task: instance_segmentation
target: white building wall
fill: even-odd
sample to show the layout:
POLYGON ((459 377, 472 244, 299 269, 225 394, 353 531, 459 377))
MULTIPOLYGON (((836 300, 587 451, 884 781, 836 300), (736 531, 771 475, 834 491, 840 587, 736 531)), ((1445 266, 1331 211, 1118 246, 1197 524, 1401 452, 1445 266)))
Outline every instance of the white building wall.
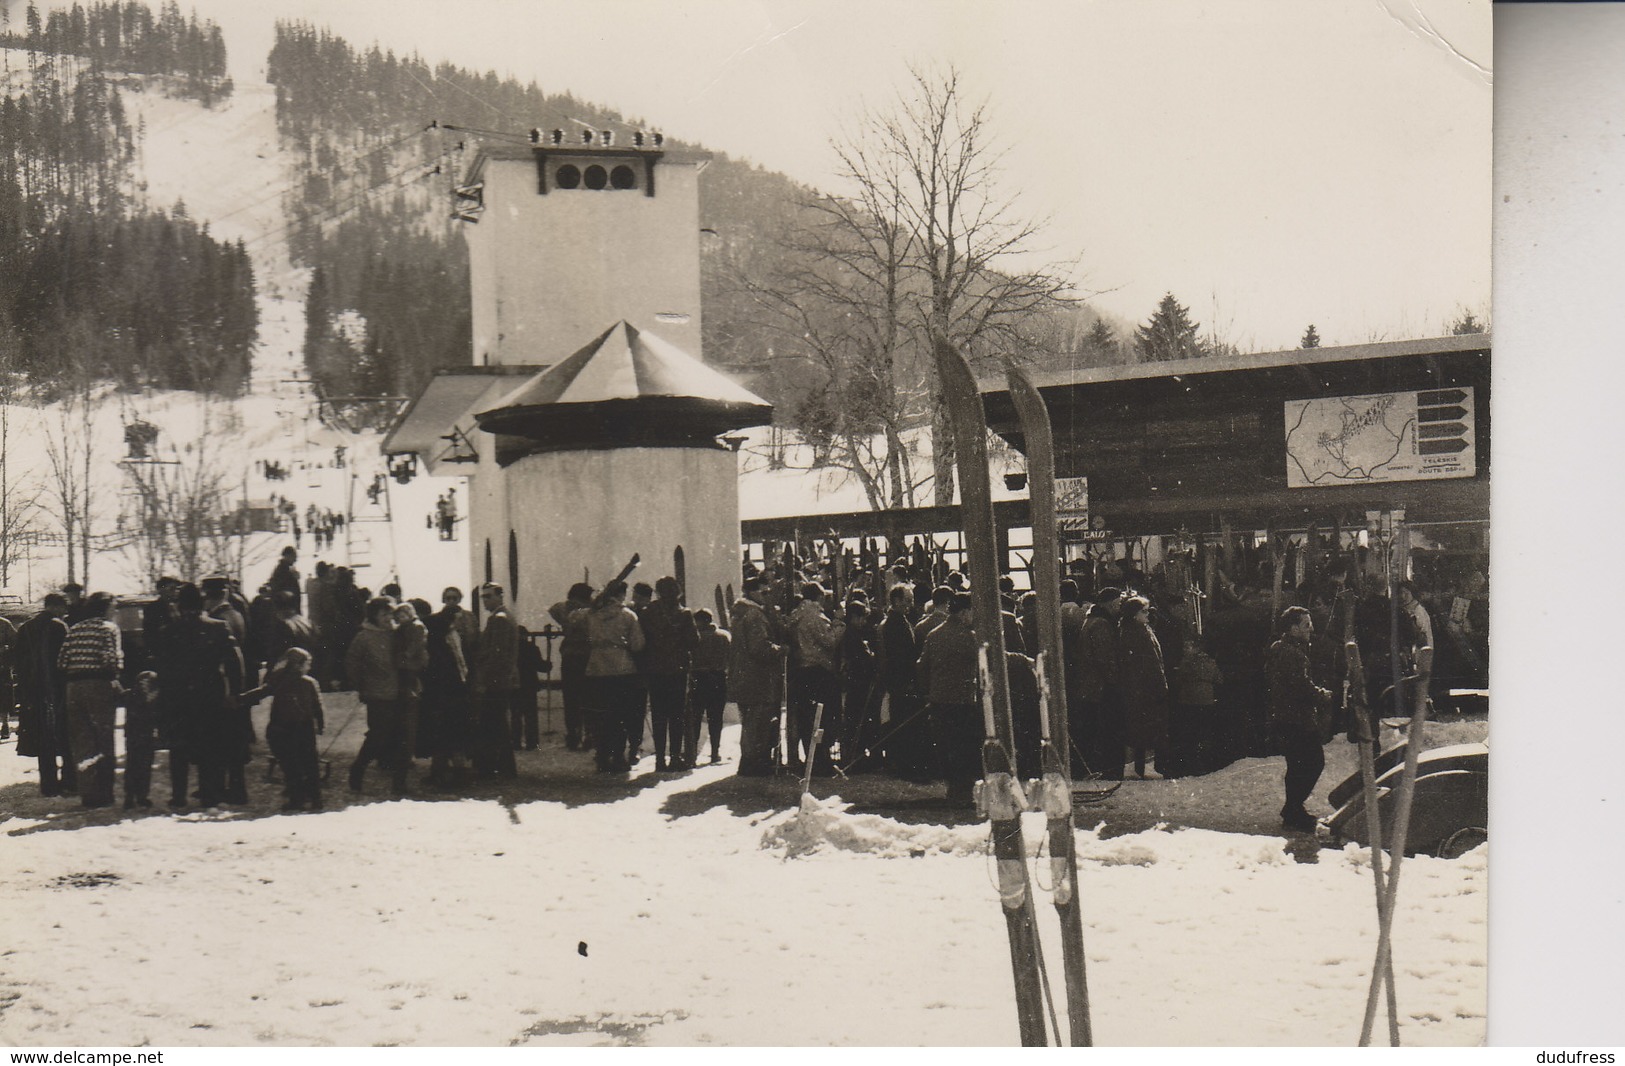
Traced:
POLYGON ((479 223, 462 227, 470 251, 473 351, 476 364, 554 364, 570 355, 621 319, 654 333, 691 353, 702 352, 698 191, 699 167, 692 163, 657 163, 655 196, 636 190, 553 189, 540 195, 534 161, 490 158, 483 169, 485 212, 479 223))
MULTIPOLYGON (((469 481, 470 500, 467 527, 469 534, 469 570, 471 583, 476 587, 486 581, 486 546, 489 542, 491 563, 490 579, 506 587, 509 583, 507 572, 507 528, 508 481, 495 459, 495 439, 487 434, 470 432, 480 452, 480 462, 473 467, 474 475, 469 481)), ((471 594, 464 602, 464 606, 473 609, 475 599, 471 594)))
POLYGON ((740 584, 737 456, 723 449, 629 448, 611 450, 554 452, 524 457, 506 468, 508 521, 500 533, 498 580, 506 573, 506 530, 517 533, 521 576, 519 594, 513 601, 517 620, 534 630, 547 623, 546 608, 564 598, 570 584, 582 580, 585 567, 596 590, 613 577, 635 552, 643 561, 628 581, 653 583, 660 577, 674 574, 673 550, 681 544, 685 555, 688 606, 711 608, 714 587, 740 584))

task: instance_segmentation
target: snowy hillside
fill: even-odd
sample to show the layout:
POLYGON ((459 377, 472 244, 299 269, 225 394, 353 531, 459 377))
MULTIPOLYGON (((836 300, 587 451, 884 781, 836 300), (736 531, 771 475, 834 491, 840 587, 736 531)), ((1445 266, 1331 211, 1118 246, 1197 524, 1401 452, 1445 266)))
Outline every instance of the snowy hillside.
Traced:
MULTIPOLYGON (((93 529, 100 549, 91 564, 88 585, 126 594, 141 591, 148 585, 128 532, 134 518, 134 485, 124 455, 123 427, 137 418, 160 427, 155 455, 190 464, 206 431, 228 484, 240 485, 247 500, 262 505, 274 494, 291 502, 303 526, 308 509, 350 514, 353 520, 330 548, 317 548, 308 534, 300 539, 301 568, 309 574, 320 559, 357 568, 359 583, 375 588, 392 580, 433 600, 445 584, 468 584, 468 559, 463 541, 441 542, 424 524, 439 495, 462 479, 416 479, 404 487, 386 478, 384 494, 374 503, 366 490, 384 470, 377 433, 349 433, 340 425, 322 423, 314 394, 302 380, 303 299, 309 272, 294 268, 288 258, 282 197, 289 170, 276 142, 274 91, 262 84, 240 84, 234 96, 216 109, 139 90, 124 89, 127 109, 146 129, 138 172, 150 204, 166 209, 178 204, 219 239, 244 241, 254 261, 261 322, 248 395, 233 402, 208 401, 191 393, 102 394, 92 439, 93 529), (261 460, 277 463, 290 472, 289 478, 270 482, 259 473, 261 460), (335 466, 336 447, 345 449, 345 466, 335 466)), ((60 417, 56 409, 13 408, 14 476, 31 468, 37 483, 47 482, 50 464, 43 438, 60 417)), ((62 582, 67 574, 54 519, 43 513, 34 524, 48 535, 12 579, 10 590, 32 600, 62 582)), ((252 535, 240 548, 245 588, 255 589, 268 575, 282 546, 293 543, 292 533, 252 535)))

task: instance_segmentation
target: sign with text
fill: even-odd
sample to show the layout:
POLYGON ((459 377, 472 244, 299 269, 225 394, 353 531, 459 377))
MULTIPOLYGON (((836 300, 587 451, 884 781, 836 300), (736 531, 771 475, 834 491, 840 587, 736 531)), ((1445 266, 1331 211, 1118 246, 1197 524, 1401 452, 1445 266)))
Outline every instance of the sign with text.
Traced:
POLYGON ((1305 487, 1469 477, 1476 476, 1474 388, 1452 387, 1433 390, 1286 401, 1284 409, 1288 487, 1305 487))
POLYGON ((1084 531, 1089 528, 1088 484, 1087 477, 1055 478, 1055 505, 1058 530, 1074 532, 1084 531))

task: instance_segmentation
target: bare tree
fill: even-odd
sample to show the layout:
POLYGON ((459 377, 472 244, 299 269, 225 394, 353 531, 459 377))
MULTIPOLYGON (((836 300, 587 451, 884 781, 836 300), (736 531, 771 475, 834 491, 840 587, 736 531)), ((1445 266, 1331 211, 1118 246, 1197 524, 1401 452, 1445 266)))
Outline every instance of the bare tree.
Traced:
POLYGON ((95 422, 103 402, 93 378, 81 367, 71 370, 66 388, 51 410, 44 411, 44 448, 49 463, 45 502, 62 529, 67 569, 66 580, 89 585, 95 497, 93 476, 96 456, 95 422))
POLYGON ((222 423, 232 416, 215 402, 205 400, 199 431, 189 440, 177 445, 160 437, 142 449, 143 455, 124 460, 125 473, 134 489, 137 504, 130 547, 145 578, 150 582, 168 572, 192 579, 213 571, 241 573, 246 547, 247 530, 242 526, 242 471, 229 460, 232 435, 222 423))
POLYGON ((776 271, 750 281, 754 293, 783 329, 777 358, 804 361, 817 371, 805 400, 791 415, 803 433, 828 454, 829 462, 855 473, 875 508, 913 505, 917 486, 905 430, 931 423, 936 503, 951 503, 954 492, 952 435, 947 429, 930 353, 930 336, 938 332, 982 358, 995 352, 1007 359, 1026 347, 1031 330, 1068 303, 1067 284, 1052 270, 1019 268, 1032 254, 1043 223, 1018 215, 1015 201, 998 187, 1002 153, 993 142, 986 105, 965 100, 955 69, 940 74, 914 69, 888 110, 863 113, 853 134, 833 144, 849 194, 805 201, 776 271))
MULTIPOLYGON (((1023 326, 1068 301, 1068 284, 1051 269, 1015 269, 1014 261, 1032 255, 1044 222, 1018 213, 1015 198, 999 188, 1003 151, 994 139, 986 102, 965 99, 957 70, 951 67, 938 74, 914 67, 891 113, 871 117, 866 135, 875 142, 874 153, 895 160, 895 167, 882 171, 883 192, 899 205, 901 217, 916 241, 911 262, 924 281, 923 299, 916 313, 916 326, 928 334, 939 334, 979 357, 996 348, 1007 360, 1026 345, 1023 326)), ((954 493, 954 451, 940 391, 933 405, 933 457, 936 504, 951 504, 954 493)))
POLYGON ((929 394, 916 330, 910 329, 914 236, 903 220, 901 205, 885 191, 896 187, 898 175, 882 176, 895 159, 870 157, 864 144, 837 148, 847 175, 868 174, 878 180, 857 182, 855 197, 818 196, 800 203, 798 222, 781 240, 776 264, 758 276, 742 270, 735 275, 765 314, 762 319, 776 333, 778 361, 810 364, 813 371, 790 415, 794 424, 814 448, 815 464, 843 469, 857 477, 872 508, 915 506, 917 485, 904 431, 923 419, 929 394))

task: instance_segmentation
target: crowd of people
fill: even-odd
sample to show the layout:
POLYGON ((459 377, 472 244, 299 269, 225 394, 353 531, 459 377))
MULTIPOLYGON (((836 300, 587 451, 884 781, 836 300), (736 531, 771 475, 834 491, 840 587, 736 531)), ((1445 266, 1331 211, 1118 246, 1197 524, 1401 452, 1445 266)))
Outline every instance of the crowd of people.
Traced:
POLYGON ((461 590, 445 588, 439 611, 389 585, 377 595, 355 586, 352 572, 320 564, 310 582, 300 582, 296 550, 289 547, 254 600, 247 602, 231 579, 216 575, 194 583, 164 576, 141 612, 140 639, 129 641, 114 619, 117 598, 72 584, 44 596, 40 610, 17 627, 0 621, 0 700, 8 733, 12 708, 18 715, 17 754, 37 761, 43 796, 78 795, 86 808, 115 804, 117 709, 124 708, 124 808, 152 807, 152 769, 157 751, 168 749, 170 808, 248 804, 246 772, 257 739, 250 708, 271 700, 264 740, 285 784, 285 809, 321 809, 324 770, 315 739, 328 728, 322 692, 353 688, 365 710, 366 734, 347 775, 350 789, 360 791, 374 762, 389 772, 392 791, 406 793, 414 758, 430 761, 426 784, 447 788, 470 775, 514 776, 514 746, 536 748, 539 653, 507 611, 501 586, 482 586, 483 625, 461 606, 461 590))
MULTIPOLYGON (((508 610, 501 585, 479 587, 480 615, 463 608, 461 590, 445 588, 438 610, 388 584, 375 596, 347 569, 323 564, 304 582, 291 546, 252 602, 223 576, 193 584, 165 577, 143 613, 141 648, 123 648, 110 597, 71 585, 46 597, 40 613, 0 639, 16 681, 0 669, 0 703, 20 711, 19 753, 37 758, 43 794, 77 791, 87 807, 113 803, 113 711, 126 708, 125 807, 149 806, 152 756, 168 747, 172 807, 246 803, 244 772, 254 738, 250 707, 271 700, 265 739, 283 775, 289 808, 321 807, 321 773, 316 737, 326 729, 322 693, 354 689, 365 709, 366 735, 346 782, 360 792, 374 763, 387 772, 393 793, 516 774, 515 751, 538 747, 537 695, 552 665, 508 610), (424 779, 411 781, 414 758, 429 761, 424 779)), ((759 569, 748 564, 736 599, 692 610, 677 579, 575 585, 548 612, 558 644, 566 747, 591 754, 600 773, 626 772, 652 753, 657 774, 720 762, 724 707, 733 701, 740 721, 738 774, 887 772, 917 782, 944 781, 950 804, 969 804, 984 734, 974 604, 964 575, 934 566, 858 570, 836 595, 829 561, 806 565, 790 556, 759 569)), ((1060 583, 1062 662, 1073 776, 1116 780, 1205 774, 1243 756, 1285 755, 1283 821, 1291 828, 1313 823, 1303 805, 1320 776, 1323 743, 1347 728, 1345 642, 1353 640, 1363 653, 1367 701, 1378 707, 1425 646, 1461 669, 1483 669, 1485 588, 1478 574, 1431 612, 1411 581, 1399 581, 1397 604, 1361 585, 1356 568, 1340 558, 1271 606, 1258 589, 1225 584, 1221 603, 1203 608, 1184 583, 1119 562, 1108 586, 1079 571, 1060 583)), ((1034 594, 1004 577, 999 590, 1019 776, 1039 774, 1040 719, 1034 594)))

